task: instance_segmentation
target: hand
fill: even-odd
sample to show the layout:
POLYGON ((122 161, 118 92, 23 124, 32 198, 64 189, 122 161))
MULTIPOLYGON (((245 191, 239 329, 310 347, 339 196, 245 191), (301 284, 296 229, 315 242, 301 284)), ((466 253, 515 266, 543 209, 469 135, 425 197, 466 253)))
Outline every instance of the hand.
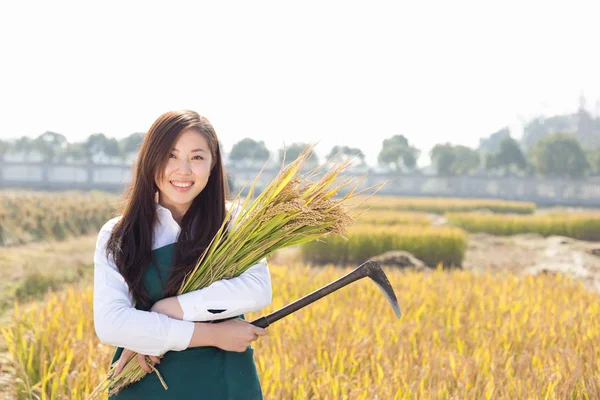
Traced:
POLYGON ((137 354, 137 359, 143 370, 147 372, 147 373, 151 373, 152 371, 145 358, 148 357, 152 360, 153 364, 160 364, 160 360, 164 355, 159 356, 161 357, 140 354, 128 349, 124 349, 122 352, 117 365, 114 372, 113 376, 117 376, 121 371, 133 354, 137 354))
POLYGON ((266 329, 255 326, 248 322, 238 318, 233 319, 211 325, 215 332, 215 346, 227 351, 244 352, 252 342, 256 340, 261 336, 268 335, 266 329))

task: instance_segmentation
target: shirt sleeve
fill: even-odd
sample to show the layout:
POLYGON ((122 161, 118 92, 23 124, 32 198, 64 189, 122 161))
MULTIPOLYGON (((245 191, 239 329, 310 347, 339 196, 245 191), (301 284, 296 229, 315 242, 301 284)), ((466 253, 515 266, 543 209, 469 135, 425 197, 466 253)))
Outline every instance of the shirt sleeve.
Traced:
POLYGON ((118 270, 112 256, 107 258, 105 253, 106 243, 116 220, 112 219, 101 228, 97 239, 94 258, 94 280, 93 307, 95 332, 102 343, 129 349, 141 354, 159 356, 171 350, 178 351, 186 349, 191 341, 194 329, 194 323, 171 318, 161 313, 138 310, 134 307, 127 283, 118 270))
MULTIPOLYGON (((263 309, 272 303, 272 289, 271 280, 266 258, 263 258, 260 262, 252 266, 238 276, 230 279, 217 280, 207 287, 176 296, 183 311, 183 321, 204 321, 224 319, 263 309)), ((237 205, 232 213, 234 217, 242 209, 237 205)))
POLYGON ((184 321, 205 321, 223 319, 263 309, 272 303, 272 291, 270 275, 266 259, 263 259, 238 276, 230 279, 219 280, 204 288, 176 296, 182 308, 184 321))

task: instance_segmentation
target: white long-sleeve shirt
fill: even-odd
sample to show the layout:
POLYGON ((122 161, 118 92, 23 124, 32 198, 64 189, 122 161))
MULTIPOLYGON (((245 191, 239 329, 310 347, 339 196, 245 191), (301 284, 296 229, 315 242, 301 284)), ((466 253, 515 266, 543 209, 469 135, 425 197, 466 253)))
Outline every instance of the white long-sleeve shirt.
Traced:
MULTIPOLYGON (((116 265, 112 256, 108 259, 105 252, 107 241, 114 226, 122 216, 107 221, 98 234, 94 258, 94 324, 96 333, 102 343, 129 349, 141 354, 158 356, 170 351, 181 351, 188 347, 194 331, 194 321, 205 321, 223 319, 263 309, 271 303, 272 299, 271 281, 266 259, 251 267, 237 277, 213 282, 210 286, 191 292, 176 296, 183 310, 183 320, 172 318, 160 313, 138 310, 133 305, 133 300, 128 286, 116 265), (215 314, 208 310, 226 310, 215 314)), ((152 250, 157 249, 176 242, 180 232, 180 227, 168 209, 156 203, 158 221, 154 227, 152 250)), ((240 212, 238 207, 234 212, 240 212)))

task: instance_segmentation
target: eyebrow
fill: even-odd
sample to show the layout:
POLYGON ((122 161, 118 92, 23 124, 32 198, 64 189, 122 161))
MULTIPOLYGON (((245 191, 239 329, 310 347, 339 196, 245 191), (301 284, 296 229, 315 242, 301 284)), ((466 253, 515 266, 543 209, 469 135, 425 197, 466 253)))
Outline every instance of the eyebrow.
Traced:
MULTIPOLYGON (((207 153, 205 152, 207 151, 202 148, 197 148, 199 149, 195 149, 191 150, 192 154, 194 152, 203 152, 207 153)), ((178 149, 174 148, 172 148, 172 151, 179 151, 178 149)))

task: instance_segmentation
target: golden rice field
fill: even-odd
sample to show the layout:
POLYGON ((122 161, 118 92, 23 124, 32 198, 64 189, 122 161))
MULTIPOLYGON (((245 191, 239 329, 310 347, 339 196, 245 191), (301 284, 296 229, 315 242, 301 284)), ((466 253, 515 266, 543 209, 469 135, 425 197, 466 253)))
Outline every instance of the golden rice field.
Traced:
POLYGON ((97 191, 85 192, 75 191, 55 192, 57 193, 12 190, 10 191, 0 191, 0 246, 16 245, 45 240, 62 240, 68 237, 83 235, 97 232, 106 221, 114 216, 116 208, 117 196, 97 191))
MULTIPOLYGON (((600 393, 600 298, 573 281, 560 275, 514 276, 475 275, 465 271, 432 270, 429 274, 385 269, 396 292, 403 315, 398 320, 380 290, 367 279, 360 280, 279 321, 268 328, 270 335, 254 341, 255 355, 265 399, 599 399, 600 393)), ((93 389, 107 373, 114 347, 98 343, 93 329, 92 306, 92 288, 70 287, 66 292, 50 295, 38 306, 16 309, 11 327, 2 330, 15 361, 20 393, 16 398, 24 400, 30 391, 45 399, 81 399, 93 389)), ((271 265, 273 303, 262 312, 245 314, 249 321, 283 306, 347 273, 350 269, 312 268, 299 264, 286 267, 271 265)), ((157 379, 156 373, 142 379, 157 379)))
POLYGON ((585 212, 587 213, 548 213, 541 215, 508 215, 469 213, 450 213, 444 214, 450 224, 463 228, 470 232, 484 232, 496 235, 510 235, 533 232, 544 236, 557 235, 570 237, 581 240, 589 240, 596 241, 600 240, 600 213, 585 212))
MULTIPOLYGON (((493 199, 475 199, 432 197, 406 197, 384 196, 375 196, 362 206, 375 210, 396 210, 426 212, 442 214, 446 212, 455 212, 472 211, 484 209, 497 213, 507 213, 530 214, 534 213, 536 209, 535 203, 529 202, 497 200, 493 199)), ((369 196, 357 196, 348 203, 360 206, 369 196)))
MULTIPOLYGON (((600 298, 563 275, 528 276, 475 274, 467 271, 437 269, 419 272, 385 269, 397 295, 403 315, 398 321, 379 289, 365 278, 268 327, 270 335, 255 342, 255 357, 266 399, 600 399, 600 298)), ((574 214, 514 215, 535 213, 535 206, 531 203, 471 199, 395 198, 380 196, 372 198, 348 233, 348 240, 333 236, 300 247, 305 264, 270 265, 273 287, 273 303, 262 312, 245 314, 250 321, 290 303, 350 271, 330 264, 356 265, 388 250, 406 250, 431 266, 461 264, 467 245, 467 231, 505 235, 528 232, 562 235, 596 241, 600 235, 600 216, 590 213, 574 214), (444 213, 451 226, 432 226, 426 213, 444 213), (485 209, 498 214, 470 212, 485 209), (327 264, 316 269, 307 264, 327 264)), ((92 288, 71 286, 66 291, 47 295, 44 301, 31 305, 17 305, 11 324, 1 330, 14 363, 16 399, 82 399, 105 377, 115 348, 99 343, 93 330, 92 288)), ((96 233, 105 221, 113 217, 118 199, 114 194, 99 193, 0 192, 0 246, 96 233)), ((154 374, 143 379, 157 379, 154 374)))
POLYGON ((431 224, 431 220, 426 213, 418 212, 405 212, 390 210, 361 210, 359 215, 355 217, 357 224, 366 225, 418 225, 427 226, 431 224))
POLYGON ((353 264, 357 265, 375 256, 391 250, 403 250, 409 252, 429 266, 435 266, 441 263, 446 266, 461 265, 467 245, 467 236, 463 230, 455 227, 439 226, 405 225, 387 226, 363 225, 357 224, 348 229, 347 240, 339 236, 330 235, 319 241, 314 241, 302 244, 301 249, 303 260, 308 263, 319 264, 331 263, 341 265, 353 264))

